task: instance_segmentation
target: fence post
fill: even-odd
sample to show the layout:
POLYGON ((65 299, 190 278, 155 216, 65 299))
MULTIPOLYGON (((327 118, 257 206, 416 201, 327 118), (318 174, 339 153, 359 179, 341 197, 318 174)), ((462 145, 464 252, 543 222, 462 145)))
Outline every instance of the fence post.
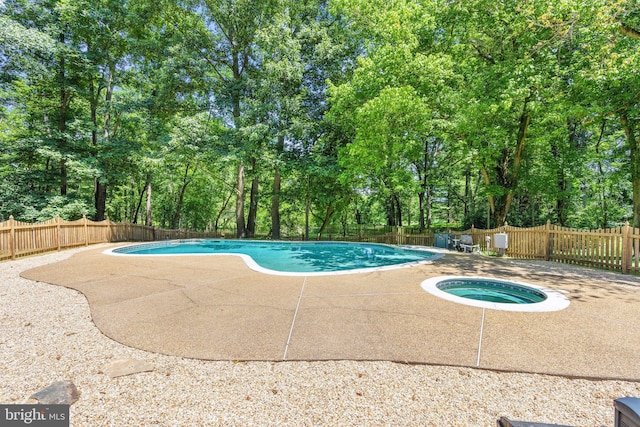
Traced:
POLYGON ((57 247, 57 251, 60 251, 61 249, 61 224, 60 220, 61 220, 59 215, 56 215, 56 233, 57 247))
POLYGON ((503 249, 500 249, 499 252, 503 255, 510 255, 513 245, 514 247, 515 240, 512 235, 508 232, 508 222, 505 220, 503 227, 502 225, 503 233, 507 234, 507 248, 503 249))
POLYGON ((551 223, 548 219, 545 228, 544 250, 544 258, 546 261, 550 261, 551 257, 551 223))
POLYGON ((112 223, 109 217, 108 219, 108 216, 104 224, 107 229, 105 235, 106 233, 107 240, 108 242, 112 242, 112 223))
POLYGON ((89 243, 88 238, 88 222, 87 218, 85 214, 83 214, 84 232, 85 246, 88 246, 89 243))
POLYGON ((13 260, 15 260, 15 221, 13 215, 10 215, 9 220, 10 233, 9 236, 9 249, 12 261, 13 260))
POLYGON ((628 220, 622 228, 622 266, 621 266, 623 274, 629 274, 630 267, 632 255, 631 247, 629 235, 629 223, 628 220))

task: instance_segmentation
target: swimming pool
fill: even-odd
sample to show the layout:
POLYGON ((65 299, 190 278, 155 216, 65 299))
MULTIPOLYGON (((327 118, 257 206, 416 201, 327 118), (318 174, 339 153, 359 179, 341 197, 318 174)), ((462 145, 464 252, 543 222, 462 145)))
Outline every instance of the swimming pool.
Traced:
POLYGON ((133 245, 109 250, 107 253, 118 255, 237 255, 242 257, 250 268, 263 272, 274 274, 301 275, 317 275, 361 272, 376 269, 396 268, 435 260, 441 256, 434 252, 413 247, 401 247, 372 243, 322 242, 297 242, 211 239, 194 239, 192 240, 180 240, 133 245))

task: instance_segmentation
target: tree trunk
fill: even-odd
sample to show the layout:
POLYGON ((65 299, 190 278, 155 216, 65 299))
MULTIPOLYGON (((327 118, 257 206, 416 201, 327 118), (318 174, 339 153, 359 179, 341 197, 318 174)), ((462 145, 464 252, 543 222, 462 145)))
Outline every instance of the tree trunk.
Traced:
MULTIPOLYGON (((97 156, 98 148, 98 133, 97 114, 99 91, 96 93, 94 81, 92 79, 89 86, 90 92, 90 114, 92 123, 91 138, 93 148, 97 156)), ((96 209, 96 213, 94 218, 97 222, 99 219, 98 207, 100 204, 98 201, 99 195, 102 191, 99 187, 99 177, 94 177, 94 205, 96 209)), ((102 215, 104 215, 103 211, 102 215)))
POLYGON ((426 207, 425 205, 427 215, 426 216, 426 227, 427 229, 431 229, 432 221, 433 220, 432 207, 433 191, 431 187, 428 187, 426 191, 426 207))
MULTIPOLYGON (((274 173, 273 190, 271 204, 271 233, 272 239, 281 239, 280 206, 281 176, 279 166, 276 164, 274 173)), ((284 151, 284 135, 278 135, 276 150, 278 155, 284 151)))
MULTIPOLYGON (((602 217, 599 226, 604 229, 608 227, 608 212, 607 193, 607 189, 604 168, 602 161, 598 158, 597 165, 597 170, 598 174, 596 178, 597 187, 601 190, 599 195, 600 199, 600 206, 602 217)), ((596 146, 596 154, 600 154, 599 153, 598 143, 596 146)))
POLYGON ((281 176, 278 168, 277 167, 274 174, 273 187, 273 191, 271 203, 271 235, 272 239, 277 240, 281 238, 280 230, 281 226, 280 221, 280 214, 279 210, 280 204, 281 176))
POLYGON ((390 227, 396 226, 395 202, 393 196, 391 194, 387 200, 387 207, 386 211, 387 221, 387 226, 392 226, 390 227))
MULTIPOLYGON (((491 212, 495 222, 495 226, 499 227, 505 224, 507 216, 510 210, 517 187, 527 132, 531 121, 531 117, 527 109, 532 93, 525 101, 522 113, 519 120, 519 126, 516 138, 516 143, 512 161, 510 161, 511 155, 510 151, 506 147, 502 153, 502 157, 499 163, 495 165, 496 177, 496 185, 503 190, 501 194, 492 195, 488 194, 488 200, 491 212)), ((486 167, 480 169, 487 187, 492 185, 491 178, 486 167)))
POLYGON ((145 226, 152 226, 152 191, 151 178, 151 174, 147 174, 146 187, 146 198, 145 221, 145 226))
POLYGON ((62 196, 66 196, 67 194, 68 182, 68 175, 67 171, 66 158, 62 157, 59 164, 60 170, 60 195, 62 196))
POLYGON ((556 204, 557 218, 559 225, 566 226, 568 218, 568 214, 569 206, 568 202, 563 194, 566 193, 567 187, 567 181, 564 172, 559 170, 557 175, 557 182, 558 188, 562 194, 557 198, 556 204))
POLYGON ((103 221, 105 218, 105 210, 107 195, 107 187, 106 183, 102 182, 98 178, 94 178, 94 196, 96 211, 95 217, 95 221, 103 221))
POLYGON ((463 206, 464 208, 464 220, 465 228, 469 228, 465 226, 467 224, 471 225, 469 220, 470 218, 470 213, 471 197, 472 193, 471 188, 471 170, 468 166, 465 172, 465 189, 463 206))
MULTIPOLYGON (((68 183, 66 157, 66 138, 65 134, 66 130, 68 94, 66 89, 65 60, 64 56, 61 52, 59 63, 59 102, 60 100, 59 111, 60 116, 58 121, 59 141, 61 158, 59 163, 60 179, 60 196, 66 196, 68 183)), ((59 34, 59 41, 61 45, 64 45, 65 41, 64 33, 59 34)))
POLYGON ((513 197, 513 190, 509 189, 506 195, 502 196, 499 200, 500 202, 495 209, 493 213, 494 223, 496 227, 502 226, 506 223, 506 219, 512 203, 513 197))
POLYGON ((403 223, 402 222, 402 213, 400 200, 398 195, 394 193, 393 197, 393 201, 396 207, 395 209, 396 217, 395 221, 395 225, 402 227, 403 223))
POLYGON ((335 210, 335 209, 332 203, 330 203, 327 207, 323 221, 321 226, 317 234, 316 239, 316 240, 320 240, 321 237, 324 231, 328 225, 333 214, 334 214, 335 210))
MULTIPOLYGON (((95 179, 96 189, 94 196, 96 213, 95 218, 96 221, 101 221, 105 219, 105 215, 107 194, 107 169, 108 167, 105 161, 100 161, 102 168, 102 176, 95 179)), ((109 68, 106 87, 105 100, 105 115, 103 125, 103 144, 108 144, 112 135, 111 128, 111 103, 113 91, 113 75, 115 71, 115 66, 110 64, 109 68)))
MULTIPOLYGON (((569 206, 569 199, 567 195, 569 184, 563 165, 564 154, 560 152, 560 151, 554 142, 551 147, 551 152, 552 154, 559 164, 557 169, 556 178, 558 193, 556 200, 556 214, 558 223, 562 226, 565 226, 568 220, 569 206)), ((577 132, 578 122, 575 120, 569 119, 567 123, 567 129, 569 133, 568 138, 568 146, 574 150, 577 145, 577 132)))
POLYGON ((219 223, 222 216, 226 210, 229 203, 230 202, 235 191, 231 191, 219 210, 215 218, 214 225, 214 232, 218 233, 220 224, 219 223))
POLYGON ((419 225, 420 231, 422 231, 426 228, 425 221, 425 192, 424 187, 421 192, 418 194, 419 198, 419 225))
MULTIPOLYGON (((231 68, 233 75, 233 84, 231 90, 232 108, 232 112, 236 133, 236 137, 240 138, 240 131, 241 125, 240 121, 241 113, 241 108, 240 101, 242 96, 241 92, 242 72, 240 65, 240 52, 234 49, 232 51, 232 61, 231 68)), ((243 161, 241 159, 237 169, 236 204, 236 238, 246 238, 246 226, 244 214, 245 192, 244 184, 245 168, 243 161)), ((232 46, 235 44, 234 34, 228 34, 229 40, 232 46)), ((238 145, 242 145, 241 141, 237 141, 238 145)))
POLYGON ((630 151, 631 175, 633 194, 633 227, 640 228, 640 147, 636 138, 635 123, 628 118, 626 110, 620 114, 620 120, 624 130, 626 138, 627 146, 630 151))
POLYGON ((239 162, 237 170, 236 202, 236 238, 242 238, 246 237, 245 221, 244 216, 244 164, 239 162))
POLYGON ((603 229, 608 227, 608 215, 607 192, 606 178, 603 164, 600 155, 600 147, 606 126, 606 121, 603 119, 600 129, 600 135, 595 145, 595 150, 597 161, 597 171, 596 182, 597 186, 600 190, 600 206, 602 215, 602 219, 599 225, 603 229))
MULTIPOLYGON (((138 223, 138 216, 140 216, 140 209, 142 206, 142 199, 143 199, 151 178, 151 175, 147 173, 147 179, 145 180, 144 185, 140 191, 140 195, 138 197, 138 202, 132 216, 133 220, 131 221, 134 225, 138 223)), ((135 182, 131 178, 131 193, 135 195, 135 182)))
POLYGON ((191 181, 189 177, 189 169, 191 165, 187 164, 180 189, 179 188, 178 198, 175 211, 171 219, 171 223, 170 228, 175 229, 180 228, 181 212, 183 206, 184 200, 184 196, 187 187, 191 181))
MULTIPOLYGON (((100 94, 100 89, 96 92, 94 80, 92 80, 89 87, 90 91, 90 114, 93 127, 91 131, 91 138, 92 144, 97 156, 98 148, 98 128, 97 117, 98 101, 100 94)), ((94 177, 94 206, 96 210, 94 218, 95 221, 100 221, 105 219, 106 195, 106 184, 101 181, 100 177, 94 177)), ((110 93, 108 95, 110 98, 110 93)), ((108 137, 108 132, 106 134, 108 137)))
POLYGON ((307 241, 309 240, 309 229, 310 221, 309 223, 310 213, 310 179, 308 175, 307 178, 306 198, 305 203, 305 225, 304 240, 307 241))
POLYGON ((256 231, 256 223, 258 204, 258 199, 259 185, 258 174, 256 168, 256 159, 252 157, 252 171, 253 177, 251 186, 250 195, 249 211, 247 219, 247 229, 246 231, 247 237, 251 238, 255 237, 256 231))
POLYGON ((428 148, 425 142, 425 147, 423 159, 423 165, 424 171, 421 171, 417 164, 416 167, 418 169, 418 173, 420 184, 420 190, 418 195, 419 199, 419 224, 420 232, 424 230, 426 226, 426 221, 425 212, 426 208, 425 201, 427 195, 428 187, 427 171, 428 157, 428 148))
POLYGON ((402 226, 402 217, 400 201, 398 195, 393 192, 389 197, 387 201, 387 226, 402 226))

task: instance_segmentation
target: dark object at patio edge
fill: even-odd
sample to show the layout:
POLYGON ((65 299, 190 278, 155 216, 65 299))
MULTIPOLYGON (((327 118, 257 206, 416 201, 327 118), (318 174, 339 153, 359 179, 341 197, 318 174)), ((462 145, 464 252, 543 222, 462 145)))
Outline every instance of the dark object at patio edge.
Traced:
POLYGON ((540 423, 536 422, 520 421, 511 420, 505 417, 501 417, 497 422, 498 427, 574 427, 571 426, 556 424, 540 423))

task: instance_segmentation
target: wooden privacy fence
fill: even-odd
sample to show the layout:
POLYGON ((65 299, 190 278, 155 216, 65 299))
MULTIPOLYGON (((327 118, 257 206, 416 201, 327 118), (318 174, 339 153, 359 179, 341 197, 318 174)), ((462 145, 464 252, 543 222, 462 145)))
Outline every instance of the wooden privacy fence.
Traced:
MULTIPOLYGON (((548 222, 543 226, 528 228, 520 228, 507 225, 499 228, 487 230, 473 228, 465 231, 448 233, 457 236, 471 234, 474 243, 480 245, 481 250, 493 251, 494 234, 507 233, 508 245, 505 254, 513 258, 546 260, 607 269, 629 274, 640 274, 640 229, 631 227, 628 223, 621 227, 593 231, 572 229, 553 225, 548 222)), ((219 233, 181 230, 170 230, 129 223, 116 223, 109 220, 98 222, 90 221, 85 217, 75 221, 66 221, 58 218, 38 223, 25 223, 17 221, 10 217, 8 221, 0 222, 0 260, 14 259, 30 255, 99 243, 127 241, 149 241, 173 239, 220 237, 219 233)), ((426 246, 435 246, 435 237, 433 233, 415 234, 401 228, 395 228, 388 232, 372 235, 361 234, 334 238, 340 240, 426 246)))
POLYGON ((146 241, 209 237, 220 237, 214 233, 198 232, 183 230, 170 230, 129 223, 116 223, 109 220, 98 222, 91 221, 85 217, 75 221, 66 221, 57 217, 51 220, 37 223, 26 223, 14 220, 12 216, 6 221, 0 223, 0 260, 15 259, 21 257, 47 252, 99 243, 129 241, 146 241))
MULTIPOLYGON (((544 226, 526 228, 520 228, 507 225, 498 228, 487 230, 472 228, 463 232, 448 233, 458 237, 464 234, 471 235, 475 244, 479 244, 482 251, 496 251, 494 247, 494 235, 498 233, 506 233, 508 245, 504 255, 520 259, 537 259, 619 271, 625 274, 640 274, 640 229, 631 227, 627 223, 621 227, 597 230, 580 230, 557 226, 548 222, 544 226)), ((433 235, 413 235, 400 232, 396 237, 397 243, 433 246, 433 235)))

